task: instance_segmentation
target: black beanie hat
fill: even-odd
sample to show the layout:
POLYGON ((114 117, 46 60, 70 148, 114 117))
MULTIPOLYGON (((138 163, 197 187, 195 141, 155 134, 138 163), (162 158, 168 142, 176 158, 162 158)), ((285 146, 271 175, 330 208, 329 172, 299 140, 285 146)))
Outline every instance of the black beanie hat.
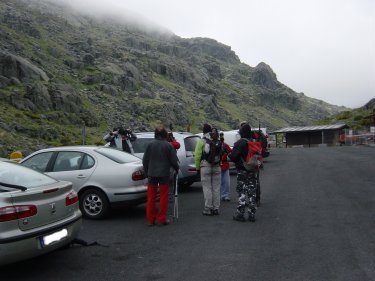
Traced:
POLYGON ((240 128, 239 133, 242 139, 243 138, 249 138, 247 139, 251 138, 252 133, 251 132, 251 128, 249 124, 245 124, 240 128))
POLYGON ((210 125, 206 123, 203 125, 203 134, 205 134, 211 132, 212 132, 212 128, 211 125, 210 125))

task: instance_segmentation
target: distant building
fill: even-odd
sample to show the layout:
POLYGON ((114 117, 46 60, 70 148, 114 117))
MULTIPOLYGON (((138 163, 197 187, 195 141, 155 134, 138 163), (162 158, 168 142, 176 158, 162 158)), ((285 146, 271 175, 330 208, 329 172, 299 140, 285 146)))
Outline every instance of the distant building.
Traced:
POLYGON ((277 140, 281 138, 277 137, 280 133, 283 135, 283 142, 285 145, 285 147, 299 146, 308 147, 324 145, 329 146, 334 146, 340 143, 340 135, 344 133, 344 129, 349 128, 346 124, 336 124, 334 125, 311 126, 301 127, 289 127, 285 128, 269 133, 276 135, 276 142, 276 146, 278 146, 277 140))

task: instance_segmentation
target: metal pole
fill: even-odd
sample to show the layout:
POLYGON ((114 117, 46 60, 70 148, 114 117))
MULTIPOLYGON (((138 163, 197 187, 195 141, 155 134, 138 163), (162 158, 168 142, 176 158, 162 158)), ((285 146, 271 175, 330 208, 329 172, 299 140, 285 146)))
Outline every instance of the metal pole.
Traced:
POLYGON ((85 145, 85 139, 86 135, 85 128, 85 123, 83 123, 82 132, 82 145, 85 145))
POLYGON ((173 218, 176 220, 178 220, 179 216, 178 209, 178 174, 176 173, 175 185, 174 200, 174 209, 173 218))

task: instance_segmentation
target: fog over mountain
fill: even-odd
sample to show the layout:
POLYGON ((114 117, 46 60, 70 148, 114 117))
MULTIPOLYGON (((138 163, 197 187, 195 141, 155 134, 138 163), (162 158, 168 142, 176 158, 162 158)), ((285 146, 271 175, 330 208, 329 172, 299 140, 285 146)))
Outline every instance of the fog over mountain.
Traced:
POLYGON ((241 121, 248 120, 252 126, 260 125, 270 130, 293 125, 308 125, 345 109, 308 96, 291 88, 278 80, 278 75, 269 64, 262 62, 253 67, 242 62, 232 47, 210 38, 182 38, 160 28, 146 31, 137 24, 129 25, 130 16, 125 17, 126 24, 116 16, 91 16, 96 9, 89 9, 83 14, 76 9, 61 7, 61 3, 40 1, 14 0, 2 0, 0 7, 0 155, 5 155, 16 148, 31 152, 37 148, 81 143, 81 129, 85 126, 86 144, 102 144, 102 134, 115 126, 121 125, 132 128, 136 131, 149 131, 161 124, 168 126, 172 123, 175 130, 189 130, 194 133, 201 131, 202 123, 207 122, 222 130, 236 129, 241 121))
POLYGON ((64 1, 79 10, 99 14, 109 12, 118 14, 122 17, 131 17, 133 21, 151 22, 151 26, 160 25, 170 30, 175 34, 184 38, 205 37, 214 39, 231 47, 243 62, 254 67, 260 62, 264 62, 272 66, 280 81, 299 92, 303 92, 308 96, 323 100, 335 105, 344 105, 352 108, 362 106, 375 96, 375 0, 317 0, 313 1, 279 0, 256 1, 200 0, 181 1, 169 0, 83 0, 77 1, 64 1))

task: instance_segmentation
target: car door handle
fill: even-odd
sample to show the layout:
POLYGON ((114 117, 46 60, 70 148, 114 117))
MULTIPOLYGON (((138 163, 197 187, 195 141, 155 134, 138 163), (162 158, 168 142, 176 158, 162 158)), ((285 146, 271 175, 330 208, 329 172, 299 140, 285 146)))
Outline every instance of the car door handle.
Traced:
POLYGON ((82 175, 78 175, 77 178, 86 178, 86 176, 82 175))

